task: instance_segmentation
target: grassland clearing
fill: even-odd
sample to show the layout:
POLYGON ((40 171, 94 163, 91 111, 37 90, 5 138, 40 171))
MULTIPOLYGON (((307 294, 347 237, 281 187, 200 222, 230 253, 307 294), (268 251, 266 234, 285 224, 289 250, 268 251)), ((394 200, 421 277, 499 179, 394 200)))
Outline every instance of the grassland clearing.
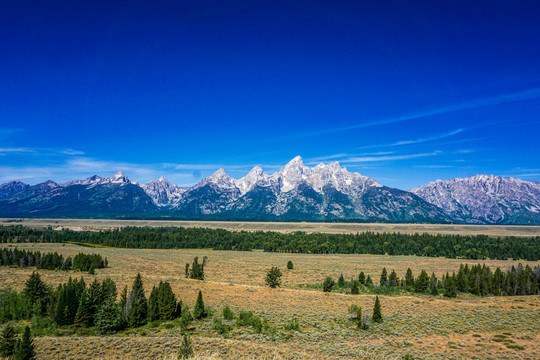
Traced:
POLYGON ((398 232, 406 234, 424 233, 437 234, 481 235, 496 236, 514 236, 521 237, 540 236, 540 226, 504 225, 472 225, 450 224, 418 224, 396 223, 334 223, 312 222, 264 222, 218 221, 160 220, 123 220, 101 219, 19 219, 1 218, 0 225, 21 225, 38 228, 50 226, 54 228, 68 228, 75 231, 119 228, 128 226, 171 227, 202 227, 214 229, 224 229, 232 231, 272 231, 288 233, 298 231, 309 233, 355 233, 360 232, 393 233, 398 232))
MULTIPOLYGON (((327 276, 338 277, 342 272, 347 279, 357 277, 361 270, 377 279, 382 268, 393 269, 402 277, 409 266, 416 275, 422 268, 439 275, 457 269, 461 263, 506 267, 517 262, 509 261, 479 261, 408 256, 342 255, 322 255, 200 250, 149 250, 83 247, 71 244, 31 244, 21 243, 0 245, 44 251, 57 252, 65 256, 73 256, 79 252, 98 253, 108 258, 110 267, 97 270, 95 275, 71 272, 39 270, 43 280, 51 284, 59 284, 74 276, 84 276, 88 284, 95 276, 99 279, 112 278, 120 289, 125 285, 130 286, 136 274, 141 272, 148 297, 150 289, 161 281, 169 281, 174 291, 183 302, 192 308, 199 290, 203 292, 206 304, 217 314, 227 303, 235 313, 250 309, 277 329, 273 336, 256 334, 249 328, 235 327, 227 339, 216 333, 211 318, 195 324, 192 330, 195 350, 204 355, 226 358, 333 358, 400 359, 403 354, 411 354, 419 359, 505 358, 514 359, 535 359, 540 350, 540 296, 483 298, 464 295, 452 300, 428 296, 381 296, 384 320, 382 324, 373 325, 366 331, 359 330, 349 321, 348 306, 355 303, 370 313, 375 296, 332 293, 300 288, 301 284, 321 282, 327 276), (185 279, 183 267, 195 257, 208 257, 205 281, 185 279), (265 273, 272 266, 279 266, 284 273, 282 288, 272 289, 264 286, 265 273), (289 331, 284 328, 293 318, 299 321, 301 332, 289 331), (286 270, 288 260, 294 262, 294 270, 286 270)), ((92 359, 98 353, 102 359, 161 358, 173 355, 180 343, 180 329, 172 323, 127 330, 115 336, 101 337, 68 336, 36 338, 38 353, 44 359, 69 358, 71 348, 80 359, 92 359)), ((33 269, 0 267, 0 284, 21 289, 33 269)), ((536 267, 540 262, 522 262, 536 267)))

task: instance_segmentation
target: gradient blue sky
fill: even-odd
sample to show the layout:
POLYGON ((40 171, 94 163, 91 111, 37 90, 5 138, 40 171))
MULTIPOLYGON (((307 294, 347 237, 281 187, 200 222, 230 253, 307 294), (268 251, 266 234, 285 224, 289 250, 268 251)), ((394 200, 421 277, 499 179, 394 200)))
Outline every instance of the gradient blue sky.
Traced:
POLYGON ((164 175, 176 184, 190 185, 221 167, 237 179, 259 164, 270 174, 299 154, 308 166, 333 160, 389 186, 407 189, 436 180, 484 173, 540 180, 540 3, 536 1, 313 1, 105 1, 3 1, 0 6, 0 182, 17 179, 33 184, 50 179, 60 182, 97 174, 105 177, 121 169, 133 180, 143 182, 164 175))

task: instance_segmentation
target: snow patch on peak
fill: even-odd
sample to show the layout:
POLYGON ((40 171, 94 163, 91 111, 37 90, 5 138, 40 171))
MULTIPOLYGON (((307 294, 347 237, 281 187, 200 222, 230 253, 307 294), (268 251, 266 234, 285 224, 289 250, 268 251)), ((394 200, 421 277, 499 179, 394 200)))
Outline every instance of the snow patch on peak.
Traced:
POLYGON ((236 181, 236 185, 240 191, 241 195, 243 195, 253 189, 256 185, 265 186, 269 186, 269 176, 264 172, 260 166, 255 166, 247 175, 240 179, 236 181))
POLYGON ((130 181, 126 175, 121 171, 116 172, 113 176, 109 178, 110 181, 114 183, 130 183, 130 181))

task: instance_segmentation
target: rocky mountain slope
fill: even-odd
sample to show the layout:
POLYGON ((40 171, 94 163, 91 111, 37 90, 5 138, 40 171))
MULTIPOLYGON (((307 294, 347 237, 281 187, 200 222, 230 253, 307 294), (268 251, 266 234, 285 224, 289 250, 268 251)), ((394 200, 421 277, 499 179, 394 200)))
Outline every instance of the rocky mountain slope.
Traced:
POLYGON ((475 223, 533 224, 540 224, 540 183, 535 181, 526 181, 515 178, 506 178, 490 175, 478 175, 467 178, 459 178, 443 181, 439 180, 410 191, 430 203, 444 209, 450 215, 460 222, 475 223))
POLYGON ((0 217, 58 216, 71 217, 116 217, 129 216, 198 219, 300 220, 415 222, 509 224, 540 224, 540 183, 511 178, 481 175, 465 179, 439 180, 410 191, 405 191, 384 186, 370 178, 347 170, 335 162, 309 167, 304 165, 301 157, 296 157, 277 172, 268 175, 257 165, 242 179, 233 179, 222 169, 189 188, 178 187, 163 177, 145 184, 134 183, 120 171, 108 179, 95 175, 84 180, 76 180, 61 184, 50 181, 32 186, 16 181, 0 185, 0 217))

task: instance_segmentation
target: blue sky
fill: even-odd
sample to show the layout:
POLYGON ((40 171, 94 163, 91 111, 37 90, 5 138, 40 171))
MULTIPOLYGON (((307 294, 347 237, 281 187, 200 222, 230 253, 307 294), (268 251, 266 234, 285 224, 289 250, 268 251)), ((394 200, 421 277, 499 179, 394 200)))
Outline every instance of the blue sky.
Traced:
POLYGON ((3 2, 0 7, 0 182, 16 179, 32 184, 50 179, 60 182, 97 174, 105 177, 121 169, 133 180, 145 182, 163 175, 176 184, 192 185, 221 167, 238 179, 257 164, 270 174, 299 154, 308 166, 333 160, 389 186, 408 189, 436 180, 486 173, 540 181, 540 34, 538 1, 414 2, 388 1, 196 1, 128 2, 124 5, 108 1, 23 1, 3 2))

